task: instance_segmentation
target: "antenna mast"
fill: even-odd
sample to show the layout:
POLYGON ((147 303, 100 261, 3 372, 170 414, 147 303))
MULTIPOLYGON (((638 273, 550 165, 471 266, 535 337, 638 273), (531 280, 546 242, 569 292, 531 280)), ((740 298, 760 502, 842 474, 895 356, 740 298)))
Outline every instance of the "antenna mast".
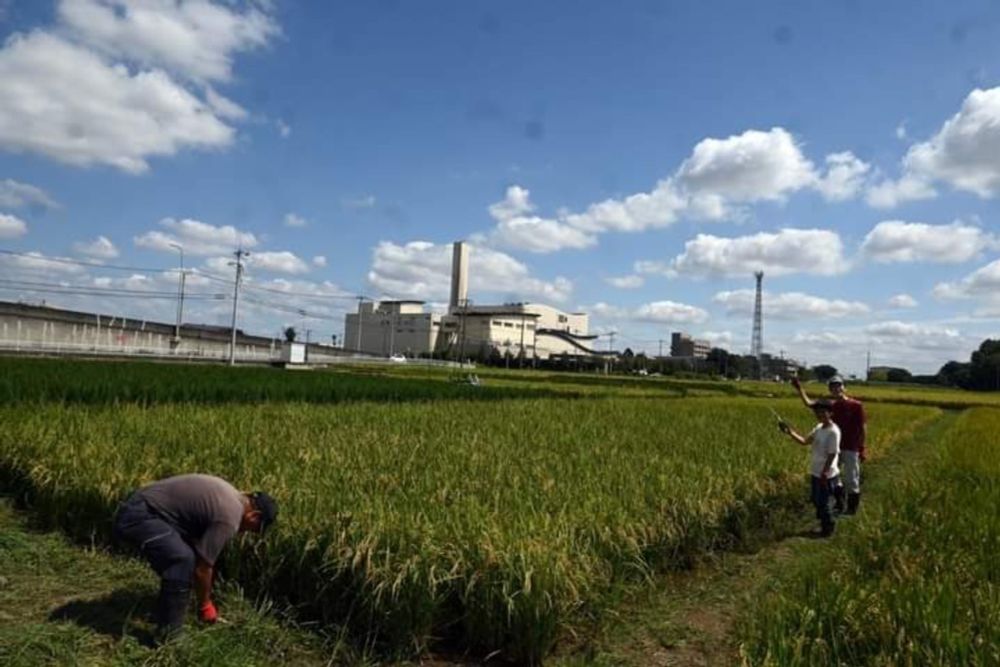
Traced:
POLYGON ((762 378, 763 370, 762 313, 762 280, 764 275, 763 271, 758 271, 754 273, 756 281, 756 289, 751 348, 750 353, 756 360, 758 380, 762 378))

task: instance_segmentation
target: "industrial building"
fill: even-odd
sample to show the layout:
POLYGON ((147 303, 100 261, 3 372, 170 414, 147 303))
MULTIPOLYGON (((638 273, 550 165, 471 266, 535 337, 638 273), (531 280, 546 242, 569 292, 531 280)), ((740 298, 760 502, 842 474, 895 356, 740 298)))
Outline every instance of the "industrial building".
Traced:
POLYGON ((589 319, 586 313, 567 313, 547 305, 534 303, 512 303, 496 305, 472 305, 468 298, 469 249, 464 242, 456 242, 453 247, 450 299, 447 313, 427 312, 423 301, 397 300, 359 303, 358 312, 346 314, 344 346, 363 352, 388 356, 399 354, 411 356, 485 357, 495 353, 534 359, 547 359, 553 356, 604 356, 612 353, 595 350, 596 335, 589 334, 589 319))
POLYGON ((671 357, 677 358, 700 359, 705 359, 712 348, 710 341, 692 338, 690 335, 680 332, 673 332, 671 336, 671 357))

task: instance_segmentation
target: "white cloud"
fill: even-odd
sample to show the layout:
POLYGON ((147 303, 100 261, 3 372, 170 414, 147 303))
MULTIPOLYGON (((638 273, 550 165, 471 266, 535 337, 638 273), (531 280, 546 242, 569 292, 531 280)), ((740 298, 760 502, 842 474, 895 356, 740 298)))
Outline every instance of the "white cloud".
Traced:
POLYGON ((898 321, 885 321, 866 326, 864 330, 877 344, 891 345, 901 342, 911 348, 920 350, 948 349, 954 348, 957 342, 961 341, 962 337, 956 329, 938 326, 898 321))
POLYGON ((16 238, 25 235, 28 230, 26 223, 13 215, 0 213, 0 239, 5 239, 16 238))
POLYGON ((134 242, 137 246, 158 251, 173 253, 177 251, 169 244, 176 243, 183 246, 185 253, 193 255, 210 255, 230 253, 239 247, 246 249, 255 247, 258 241, 252 233, 241 231, 229 225, 219 227, 191 219, 178 220, 171 218, 165 218, 158 223, 169 231, 151 230, 135 238, 134 242))
POLYGON ((954 282, 945 282, 937 284, 932 292, 935 297, 945 299, 977 298, 984 297, 990 300, 1000 301, 1000 260, 996 260, 976 270, 961 280, 954 282))
POLYGON ((618 306, 604 302, 599 302, 589 305, 581 305, 579 309, 590 314, 594 317, 604 320, 622 320, 668 324, 701 324, 709 318, 708 313, 701 308, 687 304, 666 300, 642 304, 633 308, 618 306))
POLYGON ((634 232, 667 226, 677 221, 688 206, 688 201, 676 191, 670 180, 659 183, 655 189, 649 193, 637 193, 620 200, 610 199, 590 205, 583 213, 567 214, 564 218, 565 222, 575 228, 588 233, 598 233, 611 231, 634 232))
MULTIPOLYGON (((248 272, 259 271, 277 273, 296 274, 307 273, 310 269, 307 263, 290 251, 256 251, 247 255, 244 262, 248 272)), ((230 256, 220 256, 207 258, 204 265, 208 270, 217 274, 231 274, 234 270, 232 264, 235 260, 230 256)))
POLYGON ((638 193, 619 199, 610 199, 590 205, 584 212, 564 215, 561 221, 589 233, 616 231, 632 232, 668 226, 680 219, 707 220, 740 219, 746 215, 745 205, 763 201, 783 202, 793 193, 806 189, 818 190, 827 200, 838 201, 856 196, 871 167, 849 152, 833 153, 826 158, 827 172, 821 175, 804 155, 794 137, 786 129, 775 127, 768 131, 750 130, 723 139, 707 138, 698 143, 673 175, 660 181, 649 193, 638 193))
POLYGON ((496 226, 488 237, 489 242, 500 246, 518 249, 536 253, 549 253, 568 248, 581 249, 594 245, 597 241, 593 236, 570 225, 554 220, 527 214, 534 210, 529 191, 515 184, 507 189, 504 199, 491 205, 488 210, 496 222, 496 226))
POLYGON ((826 156, 827 173, 817 179, 815 187, 827 201, 842 201, 854 198, 862 188, 871 169, 869 165, 847 151, 826 156))
POLYGON ((637 274, 652 275, 659 275, 669 278, 673 278, 677 276, 677 271, 673 267, 671 262, 648 260, 640 260, 635 262, 633 266, 634 270, 637 274))
POLYGON ((640 275, 632 274, 630 275, 615 277, 609 277, 604 280, 609 284, 620 289, 636 289, 642 287, 644 284, 644 278, 640 275))
POLYGON ((320 255, 312 257, 312 264, 317 267, 327 267, 327 257, 320 255))
POLYGON ((205 0, 62 0, 58 6, 58 18, 68 32, 91 47, 115 58, 122 58, 146 66, 163 67, 194 81, 226 81, 232 78, 234 54, 264 47, 280 31, 273 18, 259 7, 252 4, 242 12, 230 3, 205 0))
POLYGON ((307 273, 310 269, 307 263, 290 251, 258 251, 250 254, 247 259, 247 264, 250 269, 260 270, 280 273, 295 274, 307 273))
POLYGON ((941 263, 962 263, 979 256, 984 250, 1000 247, 998 240, 978 227, 957 221, 947 225, 936 225, 896 220, 879 222, 866 236, 861 247, 861 252, 875 261, 882 263, 927 261, 941 263))
POLYGON ((836 275, 847 270, 848 264, 842 255, 843 247, 839 236, 834 231, 814 229, 782 229, 777 232, 763 232, 744 237, 726 238, 700 234, 685 243, 685 250, 672 261, 669 268, 680 274, 700 276, 744 276, 760 269, 771 276, 801 273, 824 275, 836 275))
POLYGON ((905 121, 903 121, 895 128, 895 135, 897 139, 902 140, 907 140, 908 134, 905 121))
POLYGON ((148 170, 148 157, 173 155, 184 149, 224 148, 232 143, 235 132, 210 107, 158 69, 131 74, 124 66, 107 64, 91 51, 47 33, 38 31, 25 35, 14 35, 0 50, 0 117, 0 148, 17 153, 37 153, 74 166, 109 165, 131 173, 148 170))
POLYGON ((104 236, 99 236, 91 241, 81 241, 73 244, 73 251, 79 254, 98 259, 113 259, 119 255, 119 251, 111 241, 104 236))
POLYGON ((718 332, 714 331, 705 331, 698 337, 709 341, 714 347, 731 345, 734 339, 732 332, 728 331, 722 331, 718 332))
MULTIPOLYGON (((372 286, 390 296, 428 300, 447 300, 450 292, 452 245, 416 241, 401 245, 383 240, 375 247, 368 279, 372 286)), ((486 247, 470 245, 469 265, 470 291, 474 300, 475 292, 501 294, 504 301, 530 298, 560 303, 566 301, 572 292, 573 285, 568 279, 560 277, 547 281, 531 276, 527 266, 506 254, 486 247)))
POLYGON ((231 120, 245 120, 248 116, 248 112, 238 104, 216 92, 211 86, 206 89, 206 101, 211 108, 218 116, 231 120))
POLYGON ((636 319, 650 322, 680 324, 700 324, 708 319, 708 313, 703 309, 686 304, 666 300, 644 304, 635 309, 633 316, 636 319))
POLYGON ((975 89, 967 96, 958 112, 943 124, 940 130, 928 140, 911 146, 902 162, 902 175, 898 181, 888 181, 869 193, 869 202, 876 206, 890 207, 907 200, 931 197, 935 194, 931 184, 935 181, 945 182, 955 188, 987 198, 1000 193, 1000 138, 1000 87, 985 90, 975 89))
POLYGON ((546 252, 565 247, 586 247, 595 243, 594 235, 613 231, 636 232, 668 226, 680 220, 737 220, 747 217, 747 205, 762 201, 783 202, 793 193, 807 189, 817 190, 829 201, 840 201, 856 196, 866 179, 871 167, 848 151, 826 156, 826 173, 820 173, 804 155, 797 141, 786 129, 775 127, 768 131, 750 130, 723 139, 707 138, 700 141, 673 174, 659 181, 652 190, 593 203, 580 212, 560 212, 556 219, 531 215, 534 209, 527 190, 517 185, 508 188, 505 199, 490 206, 490 213, 499 223, 496 235, 508 245, 537 252, 546 252), (570 235, 569 227, 585 235, 570 235))
POLYGON ((488 209, 491 217, 497 220, 504 220, 516 217, 532 212, 535 207, 530 201, 530 191, 517 185, 512 185, 506 190, 504 199, 499 202, 490 205, 488 209))
POLYGON ((904 308, 913 308, 919 305, 916 299, 908 294, 902 293, 893 296, 888 300, 888 304, 891 308, 895 308, 899 309, 904 308))
POLYGON ((275 125, 278 131, 281 138, 288 138, 292 132, 292 127, 283 120, 279 118, 275 121, 275 125))
POLYGON ((869 205, 875 208, 893 208, 903 203, 933 198, 937 194, 930 182, 921 177, 907 174, 897 180, 884 180, 870 188, 866 194, 866 200, 869 205))
POLYGON ((369 209, 374 207, 377 202, 377 198, 373 195, 369 194, 358 197, 343 199, 341 202, 342 207, 346 209, 369 209))
MULTIPOLYGON (((762 295, 762 306, 766 318, 785 320, 804 320, 827 319, 862 316, 870 312, 869 306, 862 302, 820 297, 799 292, 772 293, 765 291, 762 295)), ((727 315, 749 316, 753 313, 755 302, 755 290, 745 289, 732 291, 722 291, 713 296, 713 302, 724 305, 727 315)))
POLYGON ((299 228, 304 227, 308 225, 308 221, 304 218, 294 213, 289 212, 283 217, 283 223, 286 227, 299 228))
POLYGON ((39 187, 9 179, 0 181, 0 207, 7 208, 36 207, 54 209, 59 208, 59 204, 43 190, 39 187))
POLYGON ((677 172, 677 180, 683 189, 695 193, 706 193, 736 202, 751 202, 763 200, 782 201, 789 194, 814 184, 815 176, 813 165, 803 155, 798 144, 789 132, 777 126, 769 131, 750 130, 724 139, 707 138, 699 142, 677 172))

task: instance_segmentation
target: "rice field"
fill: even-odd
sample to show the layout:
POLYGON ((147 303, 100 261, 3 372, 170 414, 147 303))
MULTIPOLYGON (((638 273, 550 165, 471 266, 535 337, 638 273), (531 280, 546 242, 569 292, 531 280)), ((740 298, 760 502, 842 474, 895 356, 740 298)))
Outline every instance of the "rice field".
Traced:
MULTIPOLYGON (((650 586, 652 574, 685 566, 701 553, 738 545, 745 534, 780 510, 801 506, 806 454, 778 436, 768 404, 807 424, 807 417, 792 399, 765 402, 751 398, 615 396, 614 389, 575 396, 545 391, 545 385, 514 388, 532 397, 504 394, 502 400, 468 400, 451 396, 452 386, 441 380, 417 401, 378 388, 401 380, 368 376, 362 398, 330 401, 293 400, 298 390, 286 390, 285 399, 254 405, 197 386, 178 396, 185 383, 177 381, 158 394, 158 375, 173 367, 156 367, 144 384, 141 371, 131 369, 144 400, 129 401, 109 390, 77 401, 52 389, 61 385, 47 377, 39 390, 25 374, 0 407, 0 473, 29 500, 38 518, 78 536, 106 540, 115 504, 137 486, 174 473, 198 471, 221 475, 244 489, 268 489, 282 504, 280 521, 265 540, 247 539, 226 554, 226 571, 248 589, 295 603, 304 616, 347 627, 359 642, 408 656, 439 644, 485 653, 500 651, 517 662, 537 662, 582 613, 601 606, 616 585, 650 586)), ((940 414, 937 408, 880 404, 871 407, 872 455, 881 455, 898 440, 940 414)), ((73 381, 82 387, 93 365, 81 364, 73 381)), ((291 373, 282 378, 314 378, 324 375, 291 373)))
POLYGON ((913 463, 888 486, 884 512, 865 515, 835 558, 816 558, 789 572, 776 589, 762 596, 743 624, 744 659, 750 665, 1000 665, 1000 579, 997 574, 1000 529, 1000 411, 980 408, 962 413, 931 454, 913 463))

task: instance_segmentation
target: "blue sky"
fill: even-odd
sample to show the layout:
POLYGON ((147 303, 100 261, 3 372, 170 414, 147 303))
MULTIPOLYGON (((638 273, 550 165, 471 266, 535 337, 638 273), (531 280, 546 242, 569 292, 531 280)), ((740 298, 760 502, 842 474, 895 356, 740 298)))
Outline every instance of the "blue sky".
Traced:
POLYGON ((243 328, 269 334, 290 323, 324 338, 339 331, 352 294, 446 300, 450 241, 470 239, 473 301, 533 300, 591 313, 592 329, 619 332, 615 343, 652 351, 675 329, 706 336, 737 352, 749 347, 752 270, 765 270, 765 349, 860 373, 869 347, 874 361, 933 373, 946 359, 964 359, 984 337, 999 335, 1000 299, 1000 6, 993 2, 729 2, 354 2, 162 0, 0 1, 0 249, 32 255, 0 255, 0 296, 171 321, 176 273, 143 270, 178 266, 172 243, 184 245, 192 298, 186 321, 227 323, 227 256, 238 242, 251 251, 243 328), (49 257, 104 264, 85 267, 49 257))

